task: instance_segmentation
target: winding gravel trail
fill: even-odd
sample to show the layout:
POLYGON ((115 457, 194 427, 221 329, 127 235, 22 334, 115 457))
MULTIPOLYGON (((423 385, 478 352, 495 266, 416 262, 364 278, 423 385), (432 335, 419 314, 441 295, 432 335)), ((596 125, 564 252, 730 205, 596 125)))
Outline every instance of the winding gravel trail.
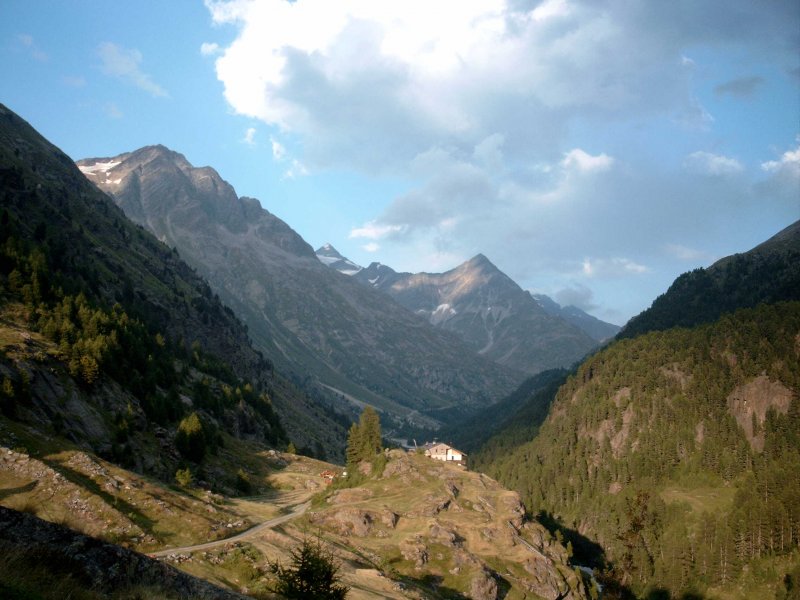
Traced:
POLYGON ((226 538, 209 542, 184 547, 172 548, 150 553, 148 555, 154 558, 159 558, 168 556, 172 554, 182 554, 205 550, 231 543, 241 541, 252 537, 264 530, 269 529, 304 514, 310 506, 310 500, 305 503, 295 506, 291 513, 267 520, 236 535, 226 538))

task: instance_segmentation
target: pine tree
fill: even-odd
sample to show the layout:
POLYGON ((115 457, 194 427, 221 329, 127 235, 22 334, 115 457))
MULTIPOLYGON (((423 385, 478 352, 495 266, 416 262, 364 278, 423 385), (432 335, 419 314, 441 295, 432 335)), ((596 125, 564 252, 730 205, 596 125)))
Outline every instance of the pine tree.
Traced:
POLYGON ((346 452, 347 463, 351 468, 363 460, 371 460, 382 451, 380 420, 375 410, 368 405, 361 414, 358 424, 354 423, 350 427, 346 452))
POLYGON ((364 458, 370 459, 376 454, 380 453, 382 449, 380 420, 378 414, 371 406, 367 406, 362 413, 360 417, 359 424, 361 431, 362 440, 361 440, 364 458))
POLYGON ((304 539, 300 547, 290 551, 290 566, 283 566, 280 562, 270 563, 270 569, 276 578, 276 582, 270 590, 288 599, 297 599, 340 600, 346 598, 349 588, 340 584, 339 567, 330 551, 325 549, 319 539, 316 544, 304 539))

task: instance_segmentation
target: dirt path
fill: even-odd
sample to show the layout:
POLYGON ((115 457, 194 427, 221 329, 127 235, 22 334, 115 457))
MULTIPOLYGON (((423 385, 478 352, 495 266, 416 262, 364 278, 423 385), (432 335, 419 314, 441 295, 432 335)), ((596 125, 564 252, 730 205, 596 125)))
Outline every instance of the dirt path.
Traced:
POLYGON ((273 518, 263 522, 239 534, 226 538, 209 542, 183 547, 167 549, 155 552, 149 553, 149 556, 156 558, 163 557, 173 554, 185 554, 209 549, 227 544, 244 540, 252 537, 264 530, 271 528, 288 521, 305 513, 311 504, 308 500, 306 503, 298 505, 288 514, 273 518))

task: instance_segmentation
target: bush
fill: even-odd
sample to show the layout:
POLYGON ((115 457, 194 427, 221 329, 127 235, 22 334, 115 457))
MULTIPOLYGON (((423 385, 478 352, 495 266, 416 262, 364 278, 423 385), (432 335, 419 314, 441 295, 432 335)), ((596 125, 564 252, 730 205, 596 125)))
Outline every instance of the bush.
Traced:
POLYGON ((184 469, 178 469, 175 474, 175 479, 178 484, 182 487, 188 487, 192 484, 194 479, 191 471, 188 467, 184 469))

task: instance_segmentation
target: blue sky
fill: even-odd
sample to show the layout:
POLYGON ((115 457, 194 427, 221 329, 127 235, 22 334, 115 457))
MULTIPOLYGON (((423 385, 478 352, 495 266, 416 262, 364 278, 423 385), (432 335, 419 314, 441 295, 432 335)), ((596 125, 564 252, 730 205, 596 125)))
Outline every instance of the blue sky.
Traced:
POLYGON ((800 217, 800 5, 793 1, 687 0, 664 2, 609 0, 407 0, 401 4, 362 0, 236 0, 115 3, 83 1, 5 0, 0 6, 0 99, 74 159, 109 156, 158 142, 184 154, 196 166, 211 165, 243 195, 254 196, 316 247, 327 241, 360 265, 376 260, 404 271, 445 271, 481 251, 521 285, 620 324, 643 309, 680 273, 757 244, 800 217))

